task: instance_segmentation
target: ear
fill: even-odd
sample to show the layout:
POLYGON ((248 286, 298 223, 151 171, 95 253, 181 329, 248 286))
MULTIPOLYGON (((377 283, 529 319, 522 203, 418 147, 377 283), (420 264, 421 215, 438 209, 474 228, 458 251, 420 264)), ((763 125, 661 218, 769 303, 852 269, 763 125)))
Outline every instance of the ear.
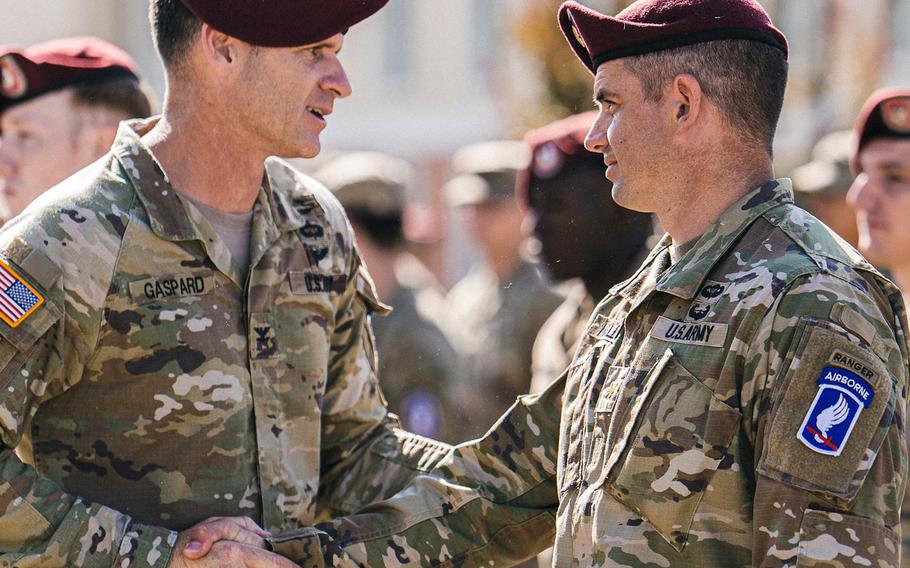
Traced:
POLYGON ((239 43, 236 39, 213 28, 207 24, 203 23, 200 35, 200 41, 203 53, 206 59, 213 64, 215 68, 222 68, 226 70, 231 64, 235 62, 239 54, 239 43))
POLYGON ((672 119, 675 123, 676 132, 681 133, 692 128, 698 122, 704 111, 703 105, 704 99, 700 83, 692 74, 681 74, 676 76, 669 87, 665 97, 670 103, 672 111, 672 119))

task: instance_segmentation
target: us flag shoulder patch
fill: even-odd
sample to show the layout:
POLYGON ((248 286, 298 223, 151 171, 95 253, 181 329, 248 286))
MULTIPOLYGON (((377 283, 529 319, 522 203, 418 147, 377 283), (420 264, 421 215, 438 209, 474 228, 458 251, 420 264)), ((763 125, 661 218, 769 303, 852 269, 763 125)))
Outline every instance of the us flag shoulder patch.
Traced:
POLYGON ((0 318, 12 327, 17 327, 44 302, 44 298, 20 276, 4 261, 0 259, 0 318))

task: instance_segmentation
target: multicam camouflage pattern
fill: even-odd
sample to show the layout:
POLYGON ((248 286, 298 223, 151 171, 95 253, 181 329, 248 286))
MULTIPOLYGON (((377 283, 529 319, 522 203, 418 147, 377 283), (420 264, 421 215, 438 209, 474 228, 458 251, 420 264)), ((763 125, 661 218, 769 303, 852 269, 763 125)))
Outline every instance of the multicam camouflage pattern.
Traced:
POLYGON ((484 268, 475 269, 453 287, 447 298, 449 313, 446 329, 457 352, 462 360, 450 403, 457 411, 459 442, 483 435, 490 424, 508 408, 519 395, 529 392, 531 377, 531 355, 534 341, 542 325, 563 300, 559 295, 550 290, 534 265, 521 261, 509 279, 501 282, 491 270, 484 268))
POLYGON ((550 544, 556 517, 554 566, 704 567, 899 566, 898 508, 904 493, 907 467, 905 425, 907 394, 906 317, 899 291, 829 230, 793 204, 788 180, 767 183, 738 202, 671 267, 666 237, 632 278, 620 285, 597 308, 567 375, 539 395, 522 398, 483 439, 459 447, 430 474, 418 477, 410 489, 357 515, 281 536, 274 546, 306 565, 501 565, 533 554, 550 544), (837 354, 850 358, 875 387, 875 401, 861 414, 839 457, 815 453, 797 439, 800 423, 812 403, 820 370, 837 354))
POLYGON ((402 487, 418 468, 430 467, 448 448, 397 431, 377 385, 369 312, 384 311, 359 260, 344 212, 327 191, 277 160, 270 160, 251 224, 250 272, 232 263, 229 251, 197 209, 177 195, 138 136, 154 123, 122 125, 111 154, 44 196, 30 211, 0 232, 0 253, 47 301, 15 329, 0 323, 0 424, 4 449, 0 459, 0 566, 166 566, 179 531, 211 516, 248 515, 270 531, 287 530, 357 509, 402 487))

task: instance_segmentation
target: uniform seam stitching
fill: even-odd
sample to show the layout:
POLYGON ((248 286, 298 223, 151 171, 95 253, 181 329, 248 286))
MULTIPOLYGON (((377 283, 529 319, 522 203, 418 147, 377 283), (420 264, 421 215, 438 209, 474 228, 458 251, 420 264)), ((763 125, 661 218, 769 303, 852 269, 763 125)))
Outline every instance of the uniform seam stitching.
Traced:
POLYGON ((138 198, 134 185, 132 195, 127 211, 129 212, 122 236, 119 239, 117 254, 111 266, 111 271, 106 283, 106 289, 104 298, 101 308, 99 312, 98 331, 95 338, 92 352, 96 352, 101 338, 103 334, 101 328, 102 326, 106 325, 106 317, 105 313, 109 304, 110 292, 110 287, 119 266, 119 262, 125 248, 126 236, 128 231, 134 220, 134 208, 138 198))

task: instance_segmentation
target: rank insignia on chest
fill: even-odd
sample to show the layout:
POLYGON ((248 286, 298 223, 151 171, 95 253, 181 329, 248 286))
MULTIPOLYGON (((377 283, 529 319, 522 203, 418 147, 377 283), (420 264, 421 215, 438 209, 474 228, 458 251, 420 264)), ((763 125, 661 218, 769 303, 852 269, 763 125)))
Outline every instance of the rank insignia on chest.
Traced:
POLYGON ((869 407, 874 397, 874 390, 870 383, 854 372, 839 367, 825 366, 817 381, 819 389, 805 417, 797 435, 801 442, 815 452, 833 456, 841 455, 862 410, 869 407))
POLYGON ((16 327, 20 324, 42 304, 44 300, 40 294, 33 288, 8 265, 0 259, 0 318, 12 327, 16 327))

